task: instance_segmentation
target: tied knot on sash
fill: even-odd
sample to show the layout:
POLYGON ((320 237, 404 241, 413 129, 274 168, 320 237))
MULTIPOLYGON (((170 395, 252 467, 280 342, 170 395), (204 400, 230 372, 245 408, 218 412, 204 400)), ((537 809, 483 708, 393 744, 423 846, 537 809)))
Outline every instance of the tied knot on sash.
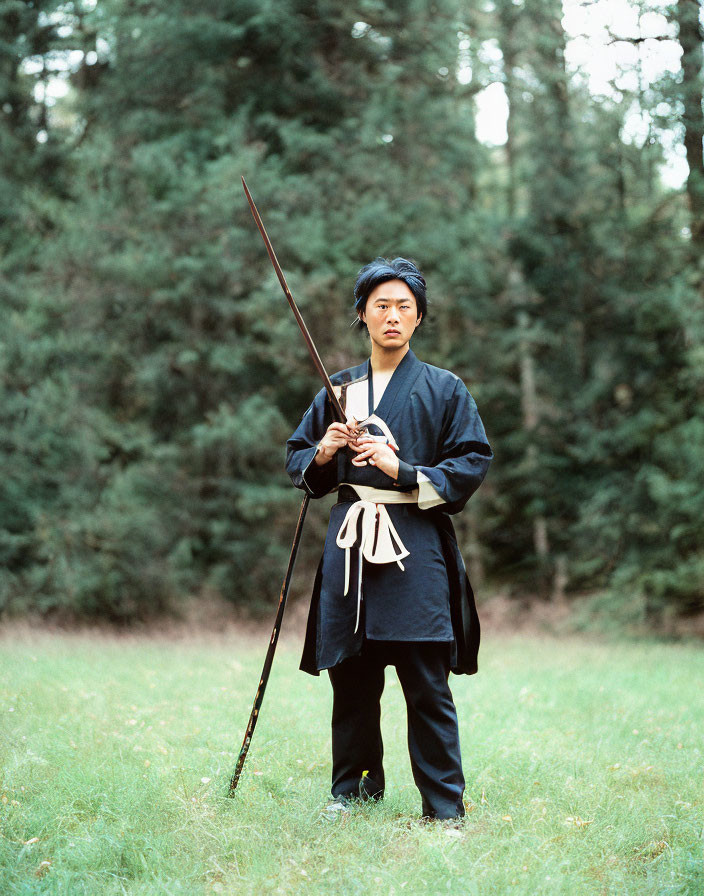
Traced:
POLYGON ((396 562, 400 569, 405 571, 401 560, 409 555, 398 534, 383 503, 364 500, 360 500, 350 505, 337 536, 336 542, 339 547, 345 550, 345 595, 349 594, 350 562, 351 549, 355 546, 358 550, 357 601, 356 622, 354 632, 358 631, 360 618, 362 591, 362 574, 363 558, 372 563, 380 564, 396 562))

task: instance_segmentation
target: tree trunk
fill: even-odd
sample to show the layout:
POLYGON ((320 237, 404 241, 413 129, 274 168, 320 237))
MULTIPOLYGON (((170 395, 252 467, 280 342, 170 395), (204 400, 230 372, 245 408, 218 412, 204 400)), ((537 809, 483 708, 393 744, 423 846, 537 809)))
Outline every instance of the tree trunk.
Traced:
POLYGON ((700 251, 704 248, 704 114, 702 106, 703 35, 699 21, 700 9, 700 0, 677 0, 674 12, 679 29, 679 40, 682 50, 681 66, 683 75, 682 92, 683 112, 682 121, 685 131, 684 142, 689 171, 686 188, 689 201, 692 221, 691 228, 693 245, 700 251))
MULTIPOLYGON (((517 325, 521 335, 519 343, 521 398, 523 425, 527 433, 531 434, 535 432, 539 421, 537 395, 535 382, 534 361, 528 333, 530 322, 527 312, 519 311, 517 315, 517 325)), ((549 546, 547 530, 547 523, 543 514, 537 514, 533 520, 533 540, 535 553, 542 565, 547 561, 549 553, 549 546)), ((539 459, 537 447, 533 441, 528 447, 529 468, 537 473, 539 465, 539 459)))
POLYGON ((506 153, 508 179, 507 190, 507 207, 508 215, 511 219, 515 216, 518 173, 517 168, 516 125, 516 111, 518 104, 518 86, 516 82, 516 69, 518 62, 518 51, 515 32, 519 10, 511 0, 505 0, 498 7, 501 30, 499 41, 504 61, 503 67, 505 80, 504 84, 508 102, 506 153))

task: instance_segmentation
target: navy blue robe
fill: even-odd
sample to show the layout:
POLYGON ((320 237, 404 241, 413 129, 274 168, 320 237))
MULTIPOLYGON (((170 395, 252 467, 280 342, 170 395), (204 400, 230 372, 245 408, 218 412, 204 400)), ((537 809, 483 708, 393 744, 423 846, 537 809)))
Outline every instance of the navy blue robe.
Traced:
MULTIPOLYGON (((399 447, 399 473, 396 481, 374 466, 355 467, 351 462, 355 453, 343 448, 329 463, 318 467, 313 461, 317 445, 333 419, 325 390, 319 392, 287 444, 286 467, 294 485, 319 498, 341 486, 340 500, 332 507, 325 546, 314 584, 301 669, 314 675, 360 652, 364 637, 373 640, 453 642, 452 669, 454 673, 476 673, 480 629, 474 599, 449 515, 461 510, 485 476, 493 456, 475 403, 462 381, 451 372, 420 362, 410 349, 396 368, 376 408, 374 400, 370 361, 331 376, 348 415, 360 420, 373 413, 387 424, 399 447), (360 625, 355 633, 357 610, 356 589, 344 594, 345 553, 335 540, 348 509, 357 498, 343 483, 419 494, 418 503, 386 504, 386 509, 408 553, 401 570, 396 563, 376 564, 363 561, 363 599, 360 625)), ((356 581, 357 570, 352 566, 351 581, 356 581)))

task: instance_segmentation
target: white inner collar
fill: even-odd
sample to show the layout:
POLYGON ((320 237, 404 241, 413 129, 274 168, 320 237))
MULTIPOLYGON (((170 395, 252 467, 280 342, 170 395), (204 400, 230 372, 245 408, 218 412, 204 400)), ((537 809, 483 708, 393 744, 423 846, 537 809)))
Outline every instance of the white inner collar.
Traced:
POLYGON ((372 372, 373 386, 373 391, 375 406, 372 410, 376 410, 381 400, 390 380, 393 375, 394 371, 388 372, 372 372))

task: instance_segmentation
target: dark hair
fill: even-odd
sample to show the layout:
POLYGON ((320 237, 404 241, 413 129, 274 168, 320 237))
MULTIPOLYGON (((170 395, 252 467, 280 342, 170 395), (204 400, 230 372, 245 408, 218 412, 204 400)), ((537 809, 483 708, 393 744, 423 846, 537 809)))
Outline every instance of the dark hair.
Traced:
MULTIPOLYGON (((400 257, 390 260, 382 257, 378 257, 371 262, 364 266, 358 273, 354 289, 355 309, 357 313, 364 311, 369 294, 380 284, 393 280, 400 280, 406 284, 415 298, 418 311, 424 320, 427 313, 426 282, 418 267, 410 260, 400 257)), ((359 329, 366 329, 366 325, 358 318, 359 329)))

